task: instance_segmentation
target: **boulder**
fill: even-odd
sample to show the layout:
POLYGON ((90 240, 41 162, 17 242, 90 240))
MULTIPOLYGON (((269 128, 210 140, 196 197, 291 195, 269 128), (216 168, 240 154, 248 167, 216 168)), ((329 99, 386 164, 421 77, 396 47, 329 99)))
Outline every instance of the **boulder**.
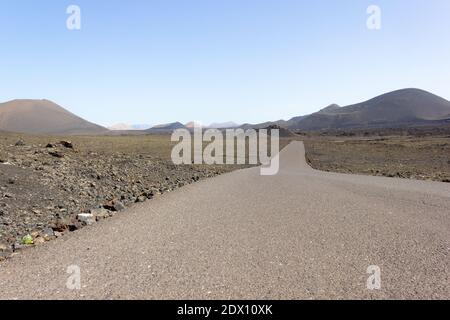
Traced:
POLYGON ((125 209, 125 207, 123 203, 118 200, 114 200, 110 201, 103 206, 106 209, 112 211, 120 211, 125 209))
POLYGON ((96 219, 97 221, 103 219, 110 217, 111 215, 110 211, 106 210, 108 209, 100 208, 96 208, 98 209, 91 209, 90 212, 96 219))
POLYGON ((62 232, 68 229, 69 229, 69 225, 71 224, 71 219, 68 217, 58 217, 55 222, 54 225, 51 226, 53 230, 58 232, 62 232))
POLYGON ((48 228, 44 228, 41 233, 41 237, 46 241, 49 241, 55 238, 56 238, 55 233, 53 230, 53 229, 46 227, 48 228))
POLYGON ((60 144, 66 148, 74 149, 73 148, 73 143, 71 141, 67 141, 63 140, 64 141, 60 141, 60 144))
POLYGON ((24 146, 25 145, 25 141, 21 138, 15 143, 15 146, 24 146))
POLYGON ((94 215, 90 213, 82 213, 77 215, 77 220, 81 222, 86 225, 91 225, 95 223, 96 221, 96 219, 94 215))
POLYGON ((46 242, 46 240, 42 237, 38 237, 33 241, 34 243, 34 245, 40 245, 46 242))
POLYGON ((146 196, 140 195, 142 196, 137 197, 135 202, 137 203, 144 202, 148 199, 146 196))

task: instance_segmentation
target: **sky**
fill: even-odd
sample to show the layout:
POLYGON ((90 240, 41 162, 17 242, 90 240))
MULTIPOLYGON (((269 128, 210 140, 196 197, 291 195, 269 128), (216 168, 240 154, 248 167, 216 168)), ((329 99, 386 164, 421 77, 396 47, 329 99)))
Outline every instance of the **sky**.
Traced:
POLYGON ((341 0, 337 1, 323 0, 121 0, 0 0, 0 102, 23 98, 51 100, 87 120, 103 125, 111 125, 116 123, 149 124, 196 121, 205 123, 230 121, 256 123, 312 113, 332 103, 346 105, 363 101, 383 93, 407 87, 422 88, 450 100, 450 0, 341 0), (81 30, 69 30, 65 24, 70 15, 66 13, 68 5, 77 5, 81 11, 81 30), (377 5, 381 11, 381 30, 372 30, 367 27, 369 5, 377 5))

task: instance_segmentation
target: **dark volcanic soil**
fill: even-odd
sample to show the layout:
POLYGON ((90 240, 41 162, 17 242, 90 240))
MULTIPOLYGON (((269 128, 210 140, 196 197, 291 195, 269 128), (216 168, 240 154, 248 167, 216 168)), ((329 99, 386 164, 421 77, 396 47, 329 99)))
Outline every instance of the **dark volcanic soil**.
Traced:
POLYGON ((115 214, 126 206, 136 202, 141 202, 190 183, 236 169, 243 166, 173 165, 170 159, 171 144, 169 136, 97 137, 82 137, 60 138, 41 136, 19 136, 11 134, 0 134, 0 260, 25 246, 23 237, 29 235, 28 239, 36 245, 75 230, 93 221, 80 219, 77 214, 92 213, 95 221, 115 214), (73 145, 61 143, 70 139, 73 145))
POLYGON ((418 136, 351 137, 342 136, 336 137, 315 137, 305 140, 306 156, 311 166, 319 170, 348 173, 426 180, 431 180, 443 182, 450 182, 450 135, 433 136, 435 135, 418 136))

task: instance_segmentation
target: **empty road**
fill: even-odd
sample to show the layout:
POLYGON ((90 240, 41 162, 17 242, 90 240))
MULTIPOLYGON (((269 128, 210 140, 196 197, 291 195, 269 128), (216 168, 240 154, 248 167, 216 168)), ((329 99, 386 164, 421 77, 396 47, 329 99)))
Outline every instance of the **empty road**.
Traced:
POLYGON ((38 247, 30 249, 0 264, 0 299, 28 298, 37 299, 166 299, 315 299, 450 298, 450 184, 322 172, 311 169, 305 162, 303 143, 294 141, 280 153, 281 165, 279 174, 274 176, 260 176, 259 167, 237 171, 187 186, 142 204, 138 204, 111 218, 38 247), (72 265, 79 266, 81 290, 67 289, 67 268, 72 265), (372 291, 366 287, 368 266, 379 266, 381 287, 372 291))

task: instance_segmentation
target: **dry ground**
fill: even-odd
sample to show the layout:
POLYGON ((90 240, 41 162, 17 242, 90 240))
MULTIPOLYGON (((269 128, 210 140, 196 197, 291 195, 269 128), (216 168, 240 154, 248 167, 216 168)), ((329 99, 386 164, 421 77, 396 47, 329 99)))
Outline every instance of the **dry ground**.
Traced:
MULTIPOLYGON (((115 214, 125 207, 137 202, 142 202, 195 181, 245 167, 236 165, 173 165, 170 156, 173 145, 168 135, 83 136, 75 137, 34 136, 0 133, 0 260, 23 247, 22 240, 25 235, 31 235, 36 245, 82 227, 84 223, 76 219, 79 213, 96 213, 98 220, 115 214), (72 141, 73 148, 64 147, 60 141, 72 141)), ((373 132, 360 134, 307 134, 281 139, 280 144, 281 149, 293 139, 305 141, 307 160, 314 168, 327 171, 450 182, 450 134, 441 131, 428 134, 414 132, 403 132, 399 135, 391 135, 398 132, 391 131, 389 136, 373 132)))
POLYGON ((173 144, 169 135, 95 136, 62 137, 12 134, 0 133, 0 260, 24 247, 23 236, 31 235, 35 245, 81 228, 85 224, 76 217, 81 213, 95 213, 97 220, 110 216, 136 202, 142 202, 190 183, 244 167, 236 165, 174 165, 170 157, 173 144), (60 141, 71 141, 73 148, 63 146, 60 141))
POLYGON ((392 136, 376 136, 362 137, 358 136, 350 137, 342 136, 316 136, 305 139, 305 144, 307 159, 311 166, 317 169, 326 171, 405 178, 450 182, 450 135, 392 136))

